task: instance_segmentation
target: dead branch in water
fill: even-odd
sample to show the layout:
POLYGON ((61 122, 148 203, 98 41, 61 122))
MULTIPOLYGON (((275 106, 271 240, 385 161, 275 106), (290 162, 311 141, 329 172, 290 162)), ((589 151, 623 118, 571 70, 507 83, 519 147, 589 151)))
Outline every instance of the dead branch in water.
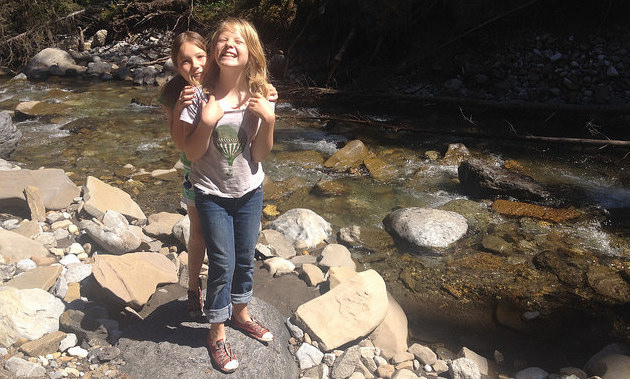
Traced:
POLYGON ((537 142, 544 142, 574 144, 593 145, 600 145, 600 149, 609 146, 630 146, 630 141, 621 140, 601 139, 573 138, 569 137, 553 137, 515 134, 509 135, 503 135, 484 133, 476 133, 456 131, 433 128, 420 128, 412 126, 398 124, 394 124, 390 121, 381 121, 368 119, 364 117, 352 115, 334 116, 323 115, 311 116, 288 116, 278 115, 277 119, 314 120, 333 121, 366 124, 392 130, 396 132, 403 131, 443 135, 453 135, 476 138, 483 138, 505 140, 521 140, 537 142))

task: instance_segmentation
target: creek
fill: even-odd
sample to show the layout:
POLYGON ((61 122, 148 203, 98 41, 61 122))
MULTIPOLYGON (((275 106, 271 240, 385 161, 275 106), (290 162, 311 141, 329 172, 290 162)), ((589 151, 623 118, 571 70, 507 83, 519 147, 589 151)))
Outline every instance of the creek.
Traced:
MULTIPOLYGON (((295 106, 280 93, 273 153, 262 165, 273 186, 264 203, 274 205, 282 212, 295 207, 311 209, 331 223, 335 230, 355 225, 361 228, 362 245, 351 250, 360 270, 374 268, 384 277, 390 291, 407 313, 412 340, 438 347, 445 356, 464 345, 491 359, 497 350, 504 355, 504 364, 516 368, 526 365, 537 365, 552 371, 564 366, 582 366, 590 356, 612 341, 627 341, 630 334, 630 283, 630 235, 626 215, 630 205, 630 161, 620 149, 588 149, 427 133, 421 134, 374 127, 359 123, 318 119, 320 108, 295 106), (430 150, 444 154, 450 143, 463 143, 471 154, 497 163, 517 162, 521 171, 538 181, 557 197, 559 206, 576 208, 582 215, 578 219, 557 224, 533 219, 502 216, 490 209, 490 201, 469 199, 458 187, 456 162, 428 158, 430 150), (404 207, 438 207, 463 214, 469 222, 469 232, 442 256, 422 256, 397 248, 380 224, 383 218, 394 209, 404 207), (376 180, 361 170, 343 174, 324 169, 323 162, 349 140, 361 139, 390 169, 388 180, 376 180), (483 240, 486 235, 498 236, 510 249, 500 255, 484 246, 483 240), (321 181, 332 183, 324 193, 316 188, 321 181)), ((180 156, 169 136, 166 117, 155 103, 158 87, 136 86, 123 82, 49 80, 45 82, 0 79, 0 110, 13 110, 20 102, 41 101, 33 110, 37 116, 15 122, 24 135, 11 159, 23 168, 51 167, 64 169, 77 185, 82 185, 89 174, 127 191, 148 215, 160 211, 176 212, 179 207, 180 181, 155 180, 149 176, 134 180, 120 172, 127 163, 147 171, 172 168, 180 156)), ((372 114, 365 117, 385 123, 392 115, 372 114)), ((410 124, 421 122, 410 118, 406 122, 410 124)))

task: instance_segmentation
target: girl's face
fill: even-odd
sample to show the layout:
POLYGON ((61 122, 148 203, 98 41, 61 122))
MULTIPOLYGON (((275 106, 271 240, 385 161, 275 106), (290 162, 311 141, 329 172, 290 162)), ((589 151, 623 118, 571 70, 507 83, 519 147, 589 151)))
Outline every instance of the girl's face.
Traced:
POLYGON ((190 83, 195 84, 200 82, 203 71, 206 61, 207 55, 205 50, 200 48, 195 44, 191 42, 184 42, 180 48, 178 55, 178 59, 177 66, 179 74, 190 83))
POLYGON ((215 48, 215 59, 219 67, 236 67, 245 68, 248 61, 248 49, 244 39, 239 32, 223 31, 219 36, 215 48))

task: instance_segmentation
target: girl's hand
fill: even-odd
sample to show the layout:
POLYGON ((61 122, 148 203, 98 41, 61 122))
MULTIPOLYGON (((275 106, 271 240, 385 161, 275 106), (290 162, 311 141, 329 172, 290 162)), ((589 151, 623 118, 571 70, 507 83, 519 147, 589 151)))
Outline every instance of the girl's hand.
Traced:
POLYGON ((268 83, 268 95, 267 100, 270 102, 276 102, 278 99, 278 93, 275 87, 270 83, 268 83))
POLYGON ((251 96, 247 108, 249 110, 255 115, 264 121, 270 123, 275 120, 275 113, 271 105, 268 100, 263 97, 260 93, 258 93, 251 96))
POLYGON ((192 104, 193 102, 195 91, 195 87, 191 85, 189 85, 184 87, 180 93, 179 100, 178 98, 178 102, 182 107, 182 109, 192 104))
POLYGON ((224 116, 224 112, 219 103, 216 99, 214 95, 210 95, 209 99, 206 101, 202 101, 201 118, 201 122, 206 125, 214 127, 214 125, 224 116))

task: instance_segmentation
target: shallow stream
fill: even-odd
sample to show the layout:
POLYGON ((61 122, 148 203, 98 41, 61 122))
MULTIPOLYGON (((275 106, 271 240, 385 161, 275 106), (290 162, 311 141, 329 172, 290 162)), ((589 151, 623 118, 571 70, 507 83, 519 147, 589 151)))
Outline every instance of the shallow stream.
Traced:
MULTIPOLYGON (((424 133, 399 132, 358 123, 317 119, 320 109, 295 107, 280 94, 274 149, 264 164, 265 172, 275 185, 274 193, 266 194, 266 203, 276 205, 281 212, 296 207, 313 209, 336 228, 361 226, 363 246, 352 251, 361 269, 374 268, 385 278, 389 290, 404 308, 409 319, 412 339, 455 351, 464 345, 491 359, 496 349, 505 354, 505 364, 515 368, 529 363, 555 370, 564 365, 578 366, 607 343, 629 338, 630 266, 630 236, 626 210, 630 208, 630 161, 620 149, 585 149, 424 133), (426 151, 436 151, 443 155, 450 143, 463 143, 472 154, 501 164, 514 160, 524 172, 552 191, 560 206, 576 208, 584 215, 576 220, 555 224, 534 219, 504 217, 490 210, 488 201, 472 202, 459 190, 456 163, 427 159, 426 151), (446 208, 464 214, 470 225, 467 236, 453 245, 445 256, 419 256, 396 248, 381 226, 381 221, 393 208, 412 207, 446 208), (361 139, 392 171, 391 180, 377 181, 361 170, 351 173, 336 173, 325 170, 322 163, 348 140, 361 139), (485 235, 498 236, 511 247, 507 254, 496 254, 484 247, 482 241, 485 235), (334 182, 334 192, 324 195, 313 189, 323 179, 334 182)), ((172 168, 179 154, 169 138, 165 114, 155 105, 156 87, 140 87, 121 82, 53 81, 38 83, 0 79, 0 110, 14 110, 18 103, 35 100, 42 102, 33 110, 38 116, 15 123, 24 135, 11 159, 24 168, 62 167, 79 186, 89 174, 128 191, 147 214, 178 210, 180 182, 146 178, 134 181, 120 171, 127 163, 147 171, 172 168)), ((373 120, 386 121, 392 114, 364 115, 373 120)))

